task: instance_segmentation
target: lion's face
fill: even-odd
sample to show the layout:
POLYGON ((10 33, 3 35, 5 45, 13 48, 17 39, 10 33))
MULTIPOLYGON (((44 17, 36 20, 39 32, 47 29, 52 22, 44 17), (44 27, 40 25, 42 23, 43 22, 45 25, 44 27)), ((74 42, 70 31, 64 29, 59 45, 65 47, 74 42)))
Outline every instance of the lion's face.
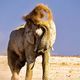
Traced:
POLYGON ((24 16, 23 18, 26 22, 27 23, 28 23, 26 30, 27 33, 28 33, 27 36, 28 39, 29 37, 28 42, 29 42, 35 46, 34 49, 35 53, 37 50, 38 52, 41 51, 48 50, 46 49, 51 48, 54 42, 53 39, 55 40, 55 36, 57 35, 53 34, 56 32, 54 28, 56 26, 52 24, 53 22, 52 12, 51 11, 48 7, 41 4, 41 5, 36 6, 29 14, 24 16), (29 32, 27 32, 28 31, 29 29, 29 32))

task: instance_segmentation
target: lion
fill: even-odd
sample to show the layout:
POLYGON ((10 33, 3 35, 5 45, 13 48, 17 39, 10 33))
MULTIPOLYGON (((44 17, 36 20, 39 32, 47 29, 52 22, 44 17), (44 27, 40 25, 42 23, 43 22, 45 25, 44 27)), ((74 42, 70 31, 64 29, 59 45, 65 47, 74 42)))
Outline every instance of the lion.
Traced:
POLYGON ((56 29, 55 24, 53 20, 52 12, 51 11, 48 7, 49 6, 47 6, 43 4, 38 4, 30 13, 24 16, 23 17, 23 18, 26 22, 27 23, 19 27, 11 32, 8 44, 7 54, 8 56, 8 64, 12 73, 12 75, 11 80, 20 80, 19 75, 21 68, 25 65, 26 61, 27 63, 26 75, 25 80, 32 80, 33 69, 35 62, 36 58, 40 55, 42 56, 42 63, 43 75, 42 79, 44 80, 48 80, 48 70, 49 72, 48 68, 49 62, 50 51, 53 46, 54 43, 56 38, 56 29))

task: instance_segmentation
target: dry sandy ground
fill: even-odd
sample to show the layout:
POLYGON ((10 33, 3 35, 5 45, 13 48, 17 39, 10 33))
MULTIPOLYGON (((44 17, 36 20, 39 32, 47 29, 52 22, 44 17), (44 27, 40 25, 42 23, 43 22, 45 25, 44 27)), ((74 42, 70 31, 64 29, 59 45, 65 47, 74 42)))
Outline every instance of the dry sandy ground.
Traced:
MULTIPOLYGON (((50 57, 50 61, 48 62, 50 62, 49 69, 49 80, 80 80, 80 58, 78 57, 50 57)), ((5 56, 0 56, 0 80, 10 80, 11 74, 10 70, 7 64, 7 57, 5 56)), ((36 64, 35 65, 33 75, 34 73, 33 78, 33 80, 42 80, 41 76, 42 78, 42 72, 41 61, 41 57, 38 57, 36 61, 36 64)), ((24 80, 26 79, 24 79, 25 77, 25 73, 26 69, 25 68, 27 67, 23 67, 20 73, 21 79, 24 80)))

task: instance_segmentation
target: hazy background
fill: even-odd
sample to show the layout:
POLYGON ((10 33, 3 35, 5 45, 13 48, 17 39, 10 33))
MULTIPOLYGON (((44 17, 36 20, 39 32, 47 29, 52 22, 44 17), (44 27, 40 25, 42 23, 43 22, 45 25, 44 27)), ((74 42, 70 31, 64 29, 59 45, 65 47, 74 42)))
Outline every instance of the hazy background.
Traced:
POLYGON ((80 55, 80 0, 0 0, 0 54, 6 52, 8 42, 10 33, 13 29, 20 25, 26 23, 22 20, 22 16, 25 14, 28 14, 35 6, 35 5, 39 3, 43 3, 49 6, 51 9, 53 13, 54 19, 56 25, 57 31, 57 37, 54 47, 54 52, 52 52, 56 55, 80 55))

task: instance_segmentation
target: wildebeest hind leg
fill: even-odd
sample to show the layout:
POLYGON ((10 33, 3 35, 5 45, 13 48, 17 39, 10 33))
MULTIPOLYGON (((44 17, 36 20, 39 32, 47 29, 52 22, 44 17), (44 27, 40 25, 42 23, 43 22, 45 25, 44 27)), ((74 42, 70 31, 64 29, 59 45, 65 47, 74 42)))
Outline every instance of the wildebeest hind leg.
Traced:
POLYGON ((20 80, 19 73, 21 69, 25 64, 25 60, 20 60, 18 55, 17 54, 13 52, 9 52, 8 55, 8 63, 11 70, 12 74, 11 80, 20 80))

